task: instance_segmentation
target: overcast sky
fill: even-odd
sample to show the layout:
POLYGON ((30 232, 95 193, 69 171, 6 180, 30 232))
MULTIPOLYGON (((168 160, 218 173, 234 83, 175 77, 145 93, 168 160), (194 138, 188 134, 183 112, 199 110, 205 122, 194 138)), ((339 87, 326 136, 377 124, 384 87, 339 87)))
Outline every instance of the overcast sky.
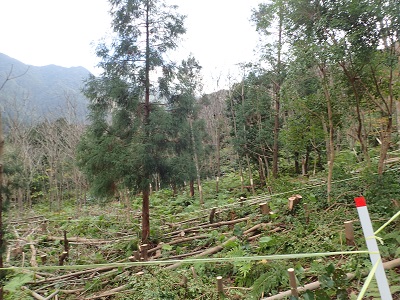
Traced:
MULTIPOLYGON (((94 49, 100 39, 110 32, 110 21, 108 0, 0 0, 0 52, 19 60, 29 65, 40 66, 51 64, 67 67, 76 66, 82 66, 96 74, 95 66, 98 60, 94 53, 94 49)), ((257 46, 258 37, 254 26, 250 23, 251 9, 256 7, 263 0, 167 0, 172 4, 178 4, 180 13, 187 15, 185 24, 187 31, 179 51, 184 60, 191 52, 203 67, 203 74, 209 89, 217 89, 215 81, 211 78, 225 77, 229 73, 237 77, 237 63, 253 61, 255 57, 253 51, 257 46)), ((219 87, 226 87, 226 83, 220 82, 219 87)))

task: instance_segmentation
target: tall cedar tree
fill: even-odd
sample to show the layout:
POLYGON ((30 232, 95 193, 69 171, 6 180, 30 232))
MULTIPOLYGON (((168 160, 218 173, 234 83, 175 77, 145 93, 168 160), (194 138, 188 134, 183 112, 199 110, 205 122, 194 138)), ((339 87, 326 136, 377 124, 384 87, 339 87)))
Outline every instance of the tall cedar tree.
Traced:
POLYGON ((110 44, 102 43, 98 45, 97 54, 101 59, 100 66, 104 71, 99 78, 91 77, 85 86, 85 93, 91 101, 90 106, 92 123, 82 141, 79 156, 81 165, 99 195, 114 194, 119 186, 142 192, 142 242, 147 243, 150 233, 149 201, 151 180, 153 175, 165 176, 167 172, 168 143, 166 143, 165 112, 158 103, 154 103, 160 93, 152 79, 156 77, 160 70, 171 70, 173 65, 165 60, 165 53, 176 48, 181 34, 186 33, 183 25, 184 17, 176 12, 176 6, 167 6, 164 1, 146 0, 110 0, 113 31, 116 35, 110 44))

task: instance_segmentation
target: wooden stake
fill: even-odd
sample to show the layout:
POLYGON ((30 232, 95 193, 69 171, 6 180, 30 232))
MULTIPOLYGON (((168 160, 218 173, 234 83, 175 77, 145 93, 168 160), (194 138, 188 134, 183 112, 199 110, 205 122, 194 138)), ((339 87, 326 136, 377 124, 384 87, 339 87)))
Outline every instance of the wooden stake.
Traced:
POLYGON ((299 292, 298 294, 296 279, 293 267, 288 269, 289 277, 289 281, 291 289, 291 295, 295 297, 299 297, 299 292))
POLYGON ((211 225, 214 221, 215 214, 216 210, 216 207, 213 207, 211 210, 209 218, 209 222, 211 225))
POLYGON ((68 252, 64 251, 59 257, 59 266, 63 266, 64 261, 67 257, 68 256, 68 252))
POLYGON ((262 215, 266 215, 270 214, 270 210, 271 211, 269 207, 268 203, 264 202, 265 203, 261 203, 259 204, 260 210, 262 215))
POLYGON ((44 254, 40 256, 42 264, 46 264, 47 260, 47 256, 48 255, 44 254))
POLYGON ((354 235, 353 222, 351 221, 345 221, 344 224, 345 228, 345 232, 346 244, 349 246, 355 246, 354 235))
POLYGON ((197 275, 195 270, 193 266, 191 266, 192 276, 193 274, 193 279, 197 279, 197 275))
POLYGON ((141 258, 145 261, 149 260, 148 259, 148 244, 142 244, 140 248, 140 250, 141 258))
POLYGON ((67 252, 68 255, 69 249, 69 245, 67 237, 67 231, 65 230, 63 231, 64 239, 64 252, 67 252))
POLYGON ((219 295, 223 295, 224 293, 223 287, 222 276, 217 276, 217 290, 219 295))

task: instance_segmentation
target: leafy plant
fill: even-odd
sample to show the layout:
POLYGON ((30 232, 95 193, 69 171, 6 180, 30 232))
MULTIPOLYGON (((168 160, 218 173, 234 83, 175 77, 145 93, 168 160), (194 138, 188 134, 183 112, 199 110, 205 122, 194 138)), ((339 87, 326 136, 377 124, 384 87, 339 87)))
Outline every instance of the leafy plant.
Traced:
POLYGON ((11 275, 8 280, 4 287, 5 295, 6 295, 5 299, 11 299, 9 300, 16 299, 31 299, 27 296, 25 296, 25 293, 21 292, 21 287, 27 283, 28 282, 32 281, 33 277, 32 274, 21 273, 18 273, 11 275))
POLYGON ((274 262, 267 262, 258 264, 257 272, 259 276, 254 282, 252 286, 252 296, 257 299, 264 293, 269 293, 273 294, 279 292, 280 288, 288 286, 288 280, 287 269, 285 264, 274 262))
POLYGON ((319 280, 321 284, 321 289, 316 291, 306 291, 304 295, 303 295, 305 300, 330 300, 333 296, 339 300, 347 300, 348 298, 347 290, 349 283, 345 272, 341 269, 335 268, 332 263, 325 268, 325 272, 319 276, 319 280))

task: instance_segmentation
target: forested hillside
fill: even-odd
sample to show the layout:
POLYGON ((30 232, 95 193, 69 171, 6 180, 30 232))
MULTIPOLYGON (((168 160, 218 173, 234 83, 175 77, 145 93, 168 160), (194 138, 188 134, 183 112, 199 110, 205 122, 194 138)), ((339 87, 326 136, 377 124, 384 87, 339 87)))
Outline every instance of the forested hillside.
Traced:
POLYGON ((90 75, 89 71, 82 67, 65 68, 54 65, 43 66, 41 67, 27 65, 15 59, 0 53, 0 82, 3 83, 8 77, 13 78, 3 88, 1 92, 2 106, 6 114, 17 115, 24 115, 27 121, 34 121, 40 119, 46 118, 54 120, 61 116, 71 113, 71 107, 73 107, 78 117, 84 120, 87 113, 87 106, 88 102, 81 92, 84 82, 90 75))
MULTIPOLYGON (((370 263, 353 197, 366 196, 374 228, 378 229, 381 253, 393 299, 399 299, 400 284, 399 280, 400 134, 400 7, 396 1, 334 1, 276 0, 260 4, 249 16, 260 36, 259 63, 242 63, 242 77, 226 89, 203 94, 200 62, 193 55, 176 62, 169 59, 185 33, 185 18, 176 6, 168 6, 162 1, 132 0, 110 1, 114 39, 100 42, 97 49, 102 74, 88 77, 83 86, 83 93, 88 100, 87 120, 82 120, 77 102, 55 117, 32 117, 31 110, 22 111, 17 103, 31 98, 22 83, 36 80, 65 92, 63 99, 68 101, 77 81, 82 79, 85 69, 69 69, 68 77, 37 75, 43 71, 15 63, 0 79, 0 100, 5 109, 1 121, 8 126, 0 140, 1 226, 0 244, 1 254, 0 267, 23 267, 3 270, 1 275, 6 288, 0 299, 51 299, 57 295, 63 299, 380 299, 381 287, 365 278, 374 267, 370 263), (298 284, 306 287, 300 296, 286 272, 295 268, 298 284), (366 293, 362 288, 364 281, 370 286, 366 293)), ((50 74, 56 66, 43 67, 50 74)), ((54 109, 48 102, 45 108, 54 109)))

